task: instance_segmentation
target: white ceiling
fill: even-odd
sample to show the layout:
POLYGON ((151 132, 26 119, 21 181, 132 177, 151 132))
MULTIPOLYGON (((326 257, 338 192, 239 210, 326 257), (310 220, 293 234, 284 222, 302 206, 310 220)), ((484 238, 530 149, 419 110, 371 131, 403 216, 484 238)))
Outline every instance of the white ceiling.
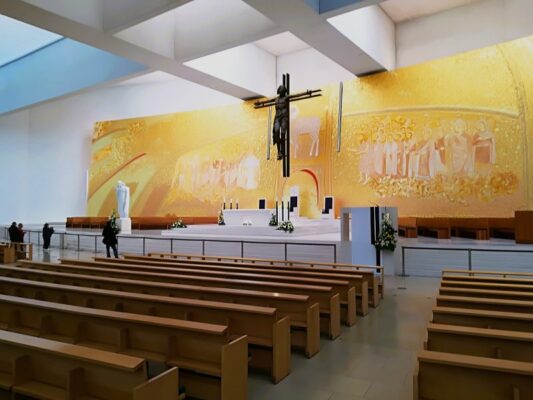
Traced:
POLYGON ((259 47, 275 56, 279 56, 291 53, 309 48, 310 46, 291 33, 289 32, 284 32, 279 34, 268 37, 255 42, 253 43, 259 47))
POLYGON ((380 3, 381 7, 390 17, 396 23, 436 13, 481 0, 387 0, 380 3))
POLYGON ((168 83, 174 81, 179 81, 183 79, 177 77, 177 76, 160 71, 154 71, 133 78, 127 79, 116 83, 112 86, 140 85, 149 84, 155 84, 168 83))

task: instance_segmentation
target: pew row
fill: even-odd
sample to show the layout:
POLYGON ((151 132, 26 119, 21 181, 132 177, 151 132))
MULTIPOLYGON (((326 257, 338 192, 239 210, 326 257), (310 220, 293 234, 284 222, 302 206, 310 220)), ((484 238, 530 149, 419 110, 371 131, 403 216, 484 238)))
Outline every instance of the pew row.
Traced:
POLYGON ((64 399, 111 400, 178 400, 178 368, 173 368, 151 379, 147 379, 147 367, 144 359, 109 352, 32 336, 0 330, 0 387, 11 392, 14 400, 19 395, 41 399, 60 400, 64 399))
POLYGON ((427 338, 424 344, 425 350, 501 359, 528 362, 533 362, 533 333, 527 332, 492 329, 474 327, 429 323, 427 330, 427 338))
MULTIPOLYGON (((107 268, 87 267, 71 265, 23 261, 19 263, 19 268, 30 269, 38 269, 50 271, 89 275, 94 276, 143 281, 144 285, 149 282, 181 284, 180 285, 194 284, 199 286, 263 291, 273 293, 283 293, 309 296, 312 301, 319 304, 320 311, 321 331, 328 335, 330 339, 336 339, 340 334, 340 297, 331 286, 304 285, 281 283, 266 281, 262 282, 247 280, 207 277, 191 275, 181 275, 131 271, 107 268)), ((346 281, 338 281, 346 285, 346 281)))
POLYGON ((524 400, 533 398, 533 363, 506 360, 430 351, 421 351, 418 356, 418 366, 415 370, 413 382, 413 400, 472 400, 476 399, 491 400, 524 400))
POLYGON ((444 287, 439 288, 439 294, 445 296, 453 296, 476 297, 496 299, 522 300, 531 301, 533 300, 533 291, 525 292, 514 290, 498 290, 486 289, 466 288, 444 287))
POLYGON ((246 335, 230 340, 225 326, 104 310, 100 310, 4 295, 0 295, 0 328, 32 336, 36 336, 58 341, 142 358, 179 368, 181 384, 185 386, 188 396, 210 399, 245 399, 247 390, 247 372, 248 356, 246 335))
MULTIPOLYGON (((341 320, 348 326, 353 326, 357 318, 356 294, 357 288, 364 284, 361 277, 356 278, 348 275, 334 279, 330 276, 293 276, 268 272, 268 271, 244 269, 231 269, 231 267, 221 267, 209 266, 205 268, 198 266, 185 266, 173 267, 168 264, 156 265, 148 264, 144 261, 130 260, 111 258, 95 257, 95 261, 85 260, 61 259, 61 264, 88 267, 106 267, 134 271, 148 272, 152 273, 189 275, 203 277, 203 276, 215 278, 252 280, 259 282, 276 282, 292 284, 331 286, 334 293, 339 294, 341 305, 341 320)), ((364 309, 368 312, 368 307, 364 309)))
POLYGON ((533 272, 496 271, 472 270, 450 269, 442 269, 442 279, 455 280, 476 278, 480 280, 488 279, 489 281, 500 280, 507 283, 511 283, 516 280, 518 284, 524 282, 533 284, 533 272))
POLYGON ((219 265, 249 264, 257 266, 265 266, 276 267, 287 270, 287 267, 298 267, 296 269, 300 271, 308 271, 336 273, 353 273, 363 275, 369 283, 370 303, 374 308, 378 306, 380 298, 384 298, 384 268, 380 266, 360 265, 356 265, 344 263, 338 263, 318 262, 299 260, 283 260, 252 258, 200 255, 173 253, 162 253, 150 252, 147 256, 131 255, 126 255, 126 258, 137 258, 137 259, 150 257, 157 258, 161 261, 188 262, 204 263, 208 261, 215 262, 219 265))
POLYGON ((0 293, 14 296, 98 309, 185 320, 187 321, 226 325, 229 337, 234 339, 247 334, 251 358, 249 367, 270 373, 275 384, 290 374, 290 324, 289 317, 280 317, 275 309, 271 308, 192 299, 141 294, 32 281, 4 277, 0 277, 0 293))
POLYGON ((533 301, 524 301, 501 299, 482 298, 472 297, 450 296, 439 296, 437 298, 437 306, 457 308, 482 309, 487 310, 513 312, 526 313, 533 313, 533 301))
POLYGON ((432 322, 439 324, 455 325, 495 329, 530 332, 533 333, 533 314, 499 311, 475 309, 444 307, 437 306, 432 308, 432 322))
POLYGON ((496 290, 512 291, 529 292, 533 292, 533 285, 527 284, 514 284, 500 283, 500 281, 490 282, 480 282, 468 280, 464 281, 458 280, 452 280, 442 279, 441 282, 441 288, 468 288, 473 289, 496 290))
MULTIPOLYGON (((319 306, 306 296, 277 293, 186 285, 180 285, 156 282, 151 282, 101 277, 89 275, 72 274, 5 266, 0 268, 0 276, 16 278, 24 280, 39 281, 34 283, 52 283, 72 286, 72 290, 76 287, 92 288, 122 292, 125 299, 130 294, 139 294, 154 295, 178 298, 205 300, 216 302, 221 302, 218 306, 223 307, 225 303, 271 307, 276 308, 282 317, 288 316, 292 327, 291 338, 291 343, 305 349, 311 356, 319 349, 320 325, 319 306)), ((149 312, 162 312, 162 306, 158 305, 156 309, 149 312)), ((230 329, 234 329, 230 320, 230 329)))

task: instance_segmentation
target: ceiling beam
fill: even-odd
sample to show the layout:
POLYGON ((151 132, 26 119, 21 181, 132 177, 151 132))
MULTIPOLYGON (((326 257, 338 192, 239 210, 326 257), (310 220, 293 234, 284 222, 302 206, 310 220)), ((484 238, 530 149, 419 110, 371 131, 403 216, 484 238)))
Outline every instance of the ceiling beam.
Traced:
POLYGON ((184 65, 180 63, 105 33, 95 28, 90 27, 32 5, 28 4, 21 0, 0 0, 0 13, 26 23, 58 34, 142 64, 152 69, 160 70, 209 88, 219 91, 238 98, 244 99, 256 97, 260 94, 222 80, 184 65))
POLYGON ((275 23, 284 30, 289 31, 315 49, 355 75, 363 75, 384 70, 384 66, 379 63, 341 33, 330 24, 304 0, 243 0, 275 23))

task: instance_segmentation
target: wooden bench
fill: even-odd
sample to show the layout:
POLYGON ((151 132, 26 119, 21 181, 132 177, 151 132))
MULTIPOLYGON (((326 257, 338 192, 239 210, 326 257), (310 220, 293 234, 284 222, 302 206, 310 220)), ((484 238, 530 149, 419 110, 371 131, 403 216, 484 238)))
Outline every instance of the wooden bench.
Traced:
POLYGON ((504 290, 482 289, 466 288, 444 287, 439 288, 439 294, 445 296, 452 296, 475 297, 498 299, 520 300, 533 301, 533 286, 531 291, 525 291, 525 292, 514 290, 504 290))
POLYGON ((492 238, 496 238, 515 239, 515 220, 513 216, 509 218, 488 218, 489 228, 489 236, 492 238))
MULTIPOLYGON (((195 284, 200 286, 264 291, 268 292, 307 295, 314 302, 319 304, 321 319, 321 330, 328 335, 330 339, 336 339, 340 334, 340 298, 339 293, 335 293, 331 286, 305 285, 272 282, 268 281, 263 282, 248 280, 225 278, 204 277, 192 275, 180 275, 143 272, 106 268, 86 267, 71 265, 33 262, 20 262, 20 267, 60 272, 70 272, 78 274, 93 275, 100 277, 108 277, 149 282, 160 282, 179 284, 195 284)), ((347 281, 338 281, 342 284, 347 285, 347 281)))
POLYGON ((416 217, 398 217, 398 234, 403 237, 410 238, 416 238, 418 237, 416 221, 416 217))
POLYGON ((506 360, 430 351, 421 351, 418 355, 418 366, 415 371, 413 382, 413 399, 418 400, 472 400, 476 399, 489 400, 521 400, 533 398, 533 363, 506 360))
MULTIPOLYGON (((289 270, 293 270, 313 272, 321 272, 362 275, 364 280, 368 282, 369 296, 369 304, 375 308, 379 304, 379 300, 384 297, 384 270, 382 266, 357 265, 342 263, 314 262, 310 261, 288 260, 281 260, 254 258, 248 258, 198 255, 171 253, 149 253, 148 257, 156 258, 161 261, 201 264, 208 262, 215 262, 219 265, 225 265, 230 266, 236 263, 243 264, 252 264, 250 266, 267 266, 283 270, 288 270, 286 267, 297 267, 289 270)), ((127 255, 127 258, 146 258, 146 256, 127 255)))
POLYGON ((0 264, 10 264, 15 262, 16 260, 16 255, 14 247, 7 243, 0 243, 0 264))
POLYGON ((499 311, 517 312, 528 313, 533 313, 533 301, 522 301, 501 299, 483 298, 452 296, 437 296, 437 306, 445 307, 462 308, 479 309, 499 311))
POLYGON ((178 368, 173 368, 148 381, 146 364, 143 359, 56 341, 0 330, 0 387, 12 392, 14 400, 19 395, 42 399, 58 400, 62 399, 113 400, 177 400, 178 368))
POLYGON ((473 238, 477 240, 487 240, 490 238, 489 231, 489 223, 488 218, 450 218, 451 234, 453 236, 473 238))
POLYGON ((466 280, 453 280, 443 279, 441 282, 441 288, 467 288, 478 289, 495 290, 516 291, 529 292, 533 292, 533 285, 529 284, 517 284, 499 283, 502 281, 488 282, 481 282, 466 280))
POLYGON ((418 235, 423 236, 435 236, 439 239, 449 239, 451 236, 451 229, 450 222, 449 218, 423 218, 417 217, 416 221, 417 225, 417 231, 418 235))
POLYGON ((499 282, 509 284, 533 284, 533 273, 527 272, 499 271, 468 270, 449 269, 444 269, 442 272, 442 280, 460 280, 467 281, 490 282, 499 282))
POLYGON ((269 281, 293 283, 327 285, 333 287, 334 291, 340 295, 342 311, 341 319, 348 327, 356 324, 356 313, 363 315, 368 314, 368 283, 364 282, 362 276, 355 276, 347 274, 331 274, 316 272, 311 273, 298 271, 272 270, 265 268, 250 267, 238 265, 224 266, 205 264, 193 264, 159 262, 149 257, 142 259, 114 259, 94 257, 96 264, 86 260, 60 259, 61 263, 87 266, 113 264, 113 267, 150 272, 192 274, 218 277, 216 276, 226 277, 230 274, 243 279, 249 279, 261 281, 269 281), (356 306, 356 296, 359 291, 363 293, 356 306), (337 284, 339 279, 348 282, 348 286, 337 284))
POLYGON ((441 307, 437 306, 432 309, 433 316, 431 322, 439 324, 458 325, 485 328, 519 331, 529 332, 533 333, 533 314, 486 310, 481 310, 461 308, 441 307))
POLYGON ((0 270, 0 276, 33 280, 37 284, 46 282, 66 285, 83 286, 87 288, 98 288, 116 291, 123 291, 125 299, 128 293, 147 294, 205 300, 219 302, 272 307, 276 308, 282 317, 289 315, 292 329, 291 336, 291 344, 304 349, 310 357, 318 351, 320 343, 320 320, 319 305, 306 296, 279 293, 221 288, 187 285, 180 285, 156 282, 150 282, 100 277, 89 275, 71 274, 4 266, 0 270))
POLYGON ((179 367, 181 384, 185 386, 188 396, 215 399, 245 399, 247 390, 248 352, 246 335, 230 339, 225 326, 113 311, 94 309, 4 295, 0 295, 0 328, 25 334, 138 357, 172 366, 179 367))
MULTIPOLYGON (((247 334, 249 347, 251 368, 269 372, 275 384, 290 373, 290 317, 280 317, 275 308, 215 302, 211 301, 141 294, 64 285, 0 277, 0 293, 72 305, 85 306, 100 309, 179 319, 190 321, 227 325, 228 336, 236 338, 247 334)), ((319 343, 317 343, 314 353, 318 352, 319 343)))
POLYGON ((433 351, 451 353, 518 361, 533 362, 533 333, 528 332, 481 328, 477 327, 450 325, 430 323, 427 329, 427 338, 423 349, 433 351))

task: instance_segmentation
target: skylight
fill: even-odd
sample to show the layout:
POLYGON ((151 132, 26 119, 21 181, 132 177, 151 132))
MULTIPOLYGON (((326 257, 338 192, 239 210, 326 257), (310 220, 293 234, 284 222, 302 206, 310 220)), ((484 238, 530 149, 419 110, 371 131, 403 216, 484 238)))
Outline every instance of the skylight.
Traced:
POLYGON ((61 36, 33 26, 2 15, 0 13, 0 67, 37 50, 62 38, 61 36))

